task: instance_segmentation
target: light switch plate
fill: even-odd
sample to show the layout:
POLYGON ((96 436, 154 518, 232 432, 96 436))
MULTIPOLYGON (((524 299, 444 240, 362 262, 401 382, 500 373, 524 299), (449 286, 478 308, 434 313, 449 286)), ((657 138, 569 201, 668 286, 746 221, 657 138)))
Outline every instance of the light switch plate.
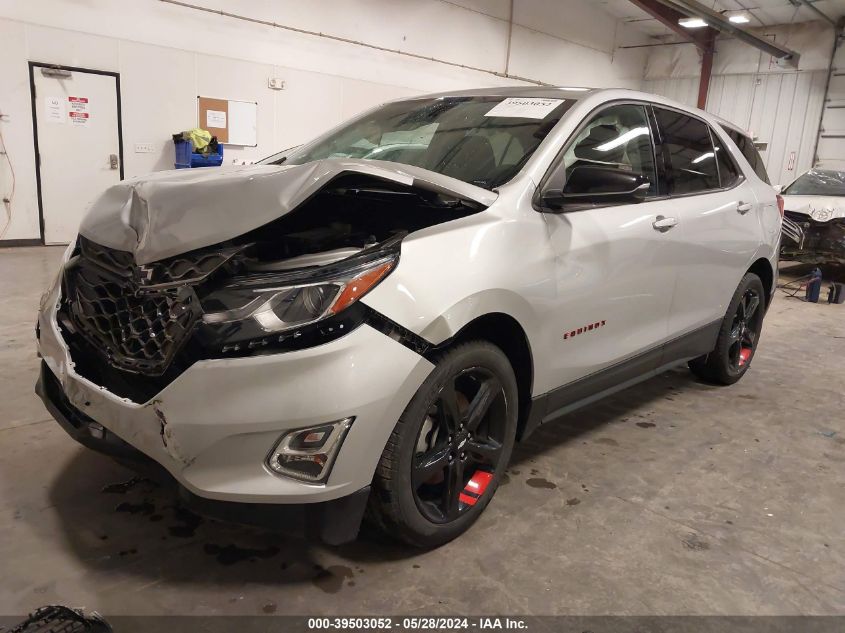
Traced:
POLYGON ((135 153, 154 153, 154 145, 151 143, 135 143, 135 153))

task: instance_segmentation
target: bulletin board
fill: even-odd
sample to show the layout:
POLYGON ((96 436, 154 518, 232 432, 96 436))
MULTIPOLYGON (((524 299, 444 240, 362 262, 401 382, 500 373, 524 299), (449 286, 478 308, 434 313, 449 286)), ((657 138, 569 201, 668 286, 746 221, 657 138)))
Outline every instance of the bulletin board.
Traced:
POLYGON ((198 127, 208 130, 212 135, 217 137, 219 143, 244 146, 257 146, 257 102, 230 100, 198 96, 198 127))

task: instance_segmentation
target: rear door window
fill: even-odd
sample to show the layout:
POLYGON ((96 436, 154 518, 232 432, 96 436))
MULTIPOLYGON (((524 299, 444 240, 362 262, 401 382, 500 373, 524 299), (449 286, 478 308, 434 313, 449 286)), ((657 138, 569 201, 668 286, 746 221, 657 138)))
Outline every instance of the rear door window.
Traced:
POLYGON ((740 169, 734 161, 715 132, 711 130, 711 134, 716 154, 721 186, 724 188, 731 188, 739 182, 742 176, 740 169))
POLYGON ((719 175, 715 149, 712 142, 708 125, 702 121, 676 111, 655 107, 654 112, 661 136, 663 156, 668 172, 668 191, 670 195, 680 195, 698 193, 720 188, 719 175))
POLYGON ((759 178, 768 184, 771 184, 764 162, 752 139, 741 133, 725 126, 721 126, 725 131, 736 144, 759 178))

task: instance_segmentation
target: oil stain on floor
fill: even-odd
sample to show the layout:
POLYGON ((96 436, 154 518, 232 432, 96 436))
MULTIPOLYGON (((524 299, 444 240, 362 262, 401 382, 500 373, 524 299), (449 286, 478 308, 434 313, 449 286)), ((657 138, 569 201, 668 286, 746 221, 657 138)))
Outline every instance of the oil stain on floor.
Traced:
POLYGON ((259 549, 245 548, 232 544, 222 546, 216 544, 208 543, 204 545, 204 551, 207 555, 214 556, 221 565, 228 566, 247 561, 254 562, 260 559, 268 559, 272 558, 280 553, 280 549, 275 546, 268 546, 267 548, 259 549))
POLYGON ((536 477, 534 478, 530 478, 526 481, 527 485, 535 488, 548 489, 553 489, 557 488, 556 484, 547 480, 543 478, 536 477))
POLYGON ((333 594, 339 592, 346 580, 349 579, 349 584, 353 583, 352 578, 355 576, 351 568, 341 565, 334 565, 326 568, 318 567, 318 574, 311 580, 314 585, 326 593, 333 594))

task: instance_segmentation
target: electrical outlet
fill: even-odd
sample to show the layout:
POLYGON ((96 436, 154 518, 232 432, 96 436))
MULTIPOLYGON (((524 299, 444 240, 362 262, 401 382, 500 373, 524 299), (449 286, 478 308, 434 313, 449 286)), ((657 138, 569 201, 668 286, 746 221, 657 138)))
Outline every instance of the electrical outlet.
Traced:
POLYGON ((135 143, 135 153, 154 153, 154 145, 151 143, 135 143))

